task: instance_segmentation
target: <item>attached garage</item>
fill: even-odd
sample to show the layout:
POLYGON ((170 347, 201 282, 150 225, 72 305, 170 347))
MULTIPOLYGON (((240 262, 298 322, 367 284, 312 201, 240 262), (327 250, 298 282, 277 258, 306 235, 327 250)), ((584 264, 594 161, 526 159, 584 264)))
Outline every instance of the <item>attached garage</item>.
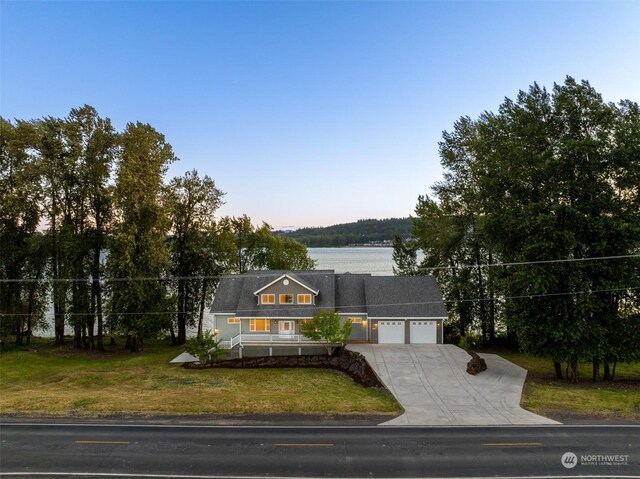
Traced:
POLYGON ((405 344, 405 324, 404 320, 392 320, 390 321, 378 321, 378 344, 405 344))
POLYGON ((437 321, 422 321, 410 320, 410 343, 415 344, 433 344, 437 343, 437 321))

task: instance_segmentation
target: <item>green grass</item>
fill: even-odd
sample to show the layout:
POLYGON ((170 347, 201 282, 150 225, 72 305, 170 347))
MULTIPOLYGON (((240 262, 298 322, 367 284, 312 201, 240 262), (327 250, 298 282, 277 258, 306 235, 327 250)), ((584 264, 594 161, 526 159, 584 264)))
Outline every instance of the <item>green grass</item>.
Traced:
POLYGON ((500 356, 528 370, 528 374, 522 397, 521 405, 530 411, 565 422, 597 420, 609 421, 640 422, 640 363, 619 363, 616 368, 615 381, 591 381, 591 363, 580 363, 578 369, 578 381, 574 383, 555 379, 552 361, 548 358, 540 358, 517 352, 498 352, 500 356))
POLYGON ((3 394, 0 398, 0 412, 7 414, 56 415, 64 416, 125 414, 160 415, 238 414, 260 413, 359 414, 394 413, 402 410, 393 397, 359 385, 340 372, 322 369, 218 369, 188 370, 168 362, 182 351, 158 341, 149 341, 142 354, 133 354, 120 350, 101 353, 78 351, 70 347, 57 348, 45 343, 35 344, 27 350, 4 351, 0 356, 0 380, 3 394))

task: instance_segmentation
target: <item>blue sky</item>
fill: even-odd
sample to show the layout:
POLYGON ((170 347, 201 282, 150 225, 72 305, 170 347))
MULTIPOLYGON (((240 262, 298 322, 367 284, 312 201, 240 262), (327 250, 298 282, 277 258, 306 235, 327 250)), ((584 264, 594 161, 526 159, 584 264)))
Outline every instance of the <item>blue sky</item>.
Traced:
POLYGON ((275 227, 325 225, 362 219, 412 215, 418 197, 441 177, 437 143, 458 117, 496 109, 505 96, 512 97, 535 81, 548 87, 568 75, 587 80, 611 102, 625 98, 640 101, 640 2, 258 2, 57 2, 1 1, 0 115, 11 120, 66 115, 70 108, 89 103, 121 129, 130 121, 146 121, 165 134, 181 161, 170 166, 169 177, 194 168, 212 177, 227 196, 219 214, 236 215, 247 213, 255 222, 266 221, 275 227))

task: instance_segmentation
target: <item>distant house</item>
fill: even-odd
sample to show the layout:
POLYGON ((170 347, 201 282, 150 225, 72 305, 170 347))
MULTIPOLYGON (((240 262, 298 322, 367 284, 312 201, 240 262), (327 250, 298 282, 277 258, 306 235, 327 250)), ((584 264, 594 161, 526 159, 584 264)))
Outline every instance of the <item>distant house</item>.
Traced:
POLYGON ((352 320, 351 342, 366 342, 384 344, 442 343, 442 324, 447 315, 439 288, 433 276, 373 276, 369 274, 337 274, 332 270, 306 270, 302 271, 253 271, 240 275, 229 275, 221 278, 211 311, 214 317, 214 328, 224 347, 237 351, 239 356, 287 355, 296 354, 316 354, 324 351, 323 347, 300 334, 300 325, 322 310, 335 310, 345 320, 352 320))

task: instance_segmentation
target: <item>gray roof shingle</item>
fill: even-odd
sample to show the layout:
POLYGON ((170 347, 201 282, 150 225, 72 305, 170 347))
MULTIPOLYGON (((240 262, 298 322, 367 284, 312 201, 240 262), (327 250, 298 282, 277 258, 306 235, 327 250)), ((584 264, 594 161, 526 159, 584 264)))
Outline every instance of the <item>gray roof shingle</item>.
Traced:
POLYGON ((446 318, 447 314, 439 289, 434 276, 372 276, 364 279, 367 309, 369 317, 396 317, 400 318, 415 317, 446 318))
POLYGON ((275 271, 251 271, 242 275, 228 275, 221 278, 211 310, 212 313, 232 313, 242 317, 311 317, 319 311, 326 309, 347 313, 367 313, 369 317, 409 318, 414 317, 445 318, 447 314, 439 288, 433 276, 372 276, 368 274, 336 274, 332 270, 288 271, 279 270, 275 271), (256 291, 283 275, 287 274, 309 287, 319 292, 315 305, 257 305, 256 291))

